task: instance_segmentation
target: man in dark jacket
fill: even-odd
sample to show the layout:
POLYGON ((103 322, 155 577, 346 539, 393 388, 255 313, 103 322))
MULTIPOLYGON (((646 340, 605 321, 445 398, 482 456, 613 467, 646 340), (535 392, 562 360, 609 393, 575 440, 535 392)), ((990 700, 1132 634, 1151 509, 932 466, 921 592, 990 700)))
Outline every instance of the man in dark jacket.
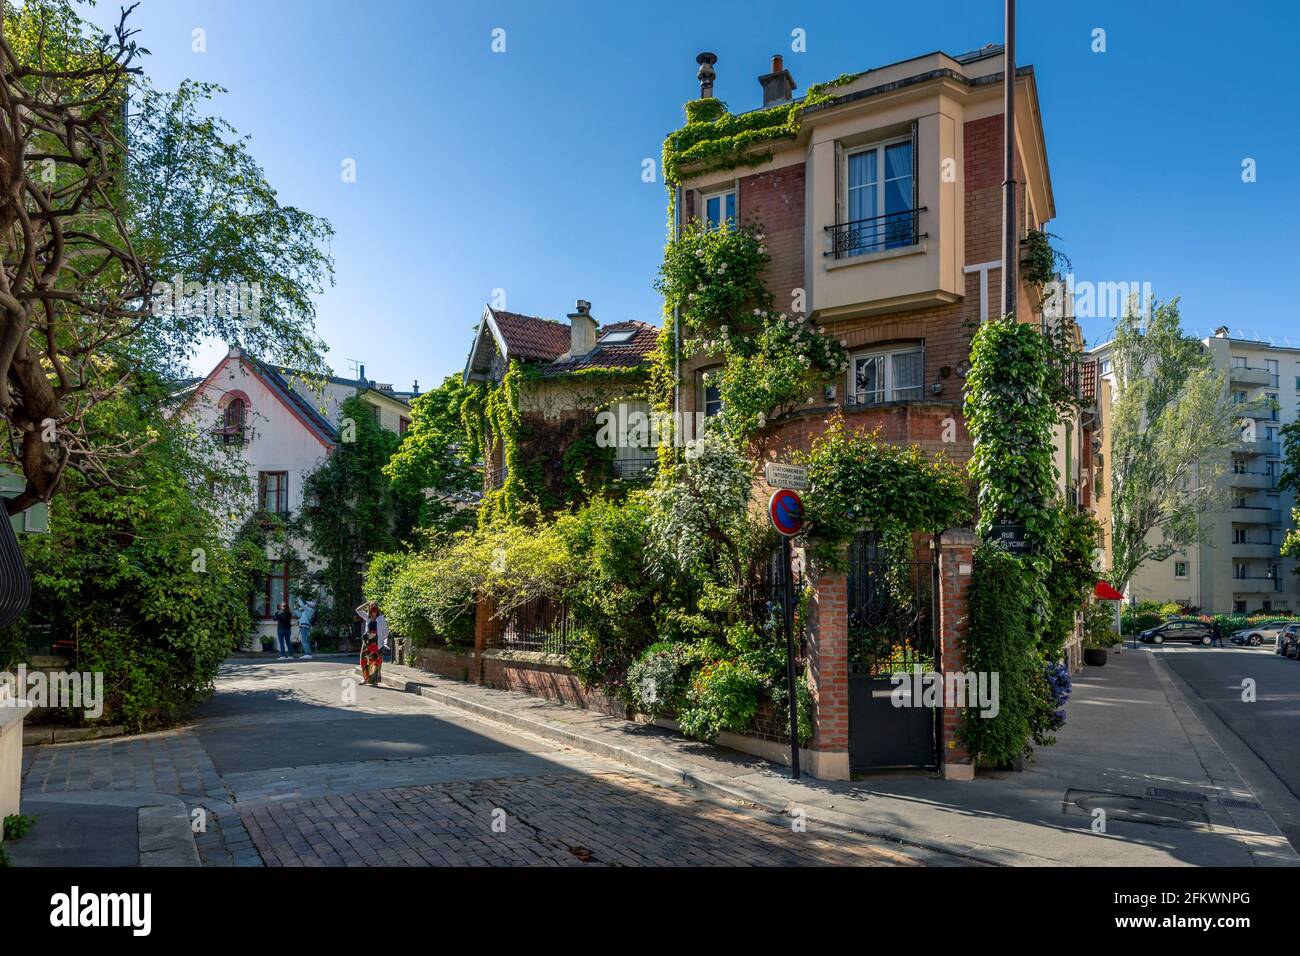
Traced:
POLYGON ((282 602, 278 606, 274 617, 277 627, 277 637, 280 649, 280 660, 285 660, 291 658, 291 637, 292 615, 286 603, 282 602))

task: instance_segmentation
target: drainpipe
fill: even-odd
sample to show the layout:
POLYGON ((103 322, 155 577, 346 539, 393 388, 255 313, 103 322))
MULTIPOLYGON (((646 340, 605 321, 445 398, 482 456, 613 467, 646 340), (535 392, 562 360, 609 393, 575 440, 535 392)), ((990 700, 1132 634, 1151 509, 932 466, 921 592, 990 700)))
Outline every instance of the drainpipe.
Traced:
MULTIPOLYGON (((679 433, 683 425, 683 418, 681 404, 681 349, 679 314, 679 308, 675 305, 673 309, 675 373, 674 392, 674 458, 676 462, 678 453, 677 449, 681 447, 679 433)), ((680 184, 675 187, 674 216, 672 227, 672 237, 675 242, 678 238, 683 196, 680 184)))
POLYGON ((1015 0, 1005 0, 1004 91, 1004 159, 1003 238, 1004 242, 1002 271, 1003 287, 1003 314, 1014 316, 1017 308, 1019 243, 1016 214, 1015 149, 1015 85, 1016 81, 1015 34, 1015 0))

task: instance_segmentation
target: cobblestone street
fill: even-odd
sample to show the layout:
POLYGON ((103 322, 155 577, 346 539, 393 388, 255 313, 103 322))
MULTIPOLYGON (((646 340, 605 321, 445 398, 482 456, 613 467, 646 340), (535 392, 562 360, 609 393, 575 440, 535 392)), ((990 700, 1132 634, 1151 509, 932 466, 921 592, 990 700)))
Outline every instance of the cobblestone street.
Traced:
MULTIPOLYGON (((198 858, 205 866, 528 865, 560 866, 869 865, 952 864, 954 858, 810 823, 805 826, 709 800, 607 761, 391 689, 350 686, 350 661, 237 662, 224 665, 216 694, 190 727, 133 738, 29 748, 24 763, 24 804, 39 817, 77 800, 79 825, 76 840, 31 841, 22 851, 41 855, 25 862, 75 865, 91 848, 110 843, 95 823, 130 829, 132 818, 121 805, 183 804, 192 821, 198 858)), ((128 839, 115 840, 100 862, 129 866, 128 839)))

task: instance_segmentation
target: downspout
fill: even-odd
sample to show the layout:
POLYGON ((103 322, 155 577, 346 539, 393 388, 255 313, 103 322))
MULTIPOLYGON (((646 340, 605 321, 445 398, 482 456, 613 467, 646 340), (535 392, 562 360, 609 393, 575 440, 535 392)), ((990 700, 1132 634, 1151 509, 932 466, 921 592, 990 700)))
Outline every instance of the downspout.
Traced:
MULTIPOLYGON (((674 389, 674 461, 677 460, 678 448, 682 447, 678 433, 682 429, 684 421, 681 408, 681 348, 679 314, 679 307, 674 304, 673 311, 675 376, 674 389)), ((681 213, 682 189, 679 183, 675 188, 672 236, 674 242, 678 239, 681 213)))

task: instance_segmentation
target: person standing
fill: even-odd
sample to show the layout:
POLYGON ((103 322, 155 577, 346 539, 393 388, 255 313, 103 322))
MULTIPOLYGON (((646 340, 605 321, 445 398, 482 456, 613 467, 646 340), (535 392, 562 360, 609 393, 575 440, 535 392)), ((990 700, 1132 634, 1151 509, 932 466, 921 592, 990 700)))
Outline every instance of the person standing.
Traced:
POLYGON ((1216 646, 1223 647, 1222 634, 1222 628, 1219 620, 1216 618, 1211 621, 1211 627, 1212 639, 1211 646, 1216 646))
POLYGON ((277 637, 280 650, 280 660, 288 660, 291 656, 291 635, 292 615, 286 603, 281 602, 273 616, 277 626, 277 637))
POLYGON ((377 686, 380 679, 384 653, 388 643, 388 627, 384 616, 375 601, 357 606, 356 613, 364 622, 360 663, 363 681, 373 686, 377 686))
POLYGON ((297 609, 298 617, 300 642, 303 649, 302 659, 312 659, 312 646, 310 642, 310 635, 316 611, 317 601, 314 597, 303 603, 300 598, 297 609))

